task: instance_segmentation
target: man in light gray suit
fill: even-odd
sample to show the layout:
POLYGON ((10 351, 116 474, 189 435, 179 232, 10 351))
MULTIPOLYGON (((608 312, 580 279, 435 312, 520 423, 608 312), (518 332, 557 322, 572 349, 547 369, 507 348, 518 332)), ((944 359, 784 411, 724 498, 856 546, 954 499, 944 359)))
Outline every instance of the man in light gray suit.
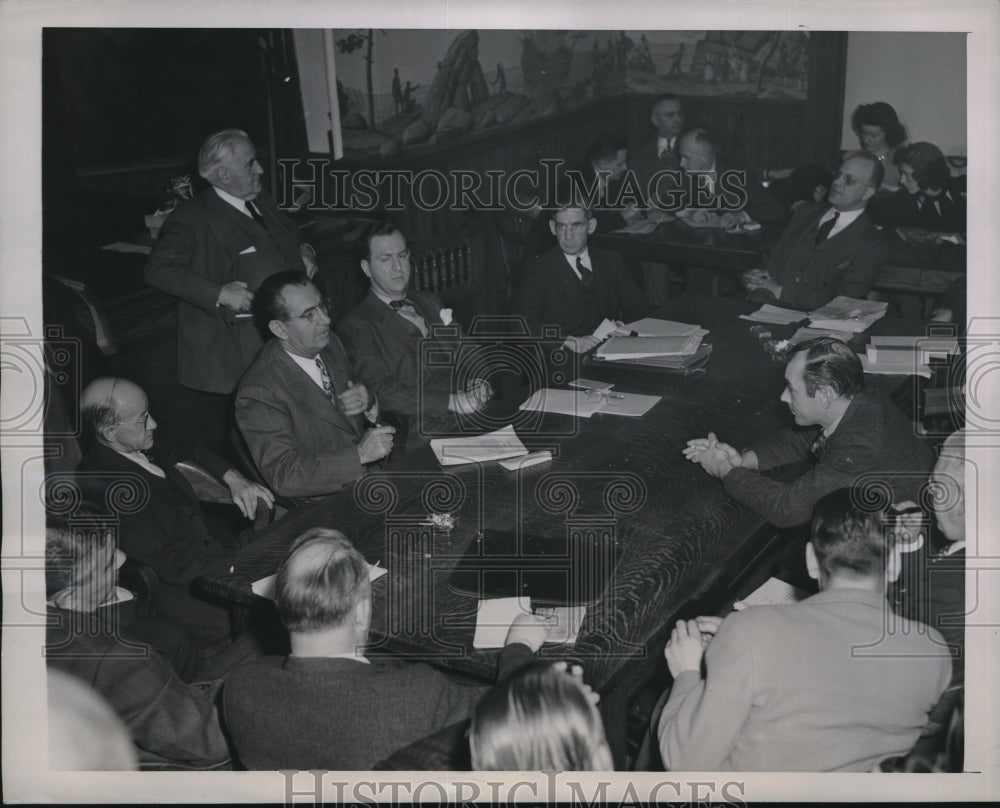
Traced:
POLYGON ((254 317, 259 329, 270 338, 243 377, 236 395, 236 419, 259 471, 275 493, 295 497, 317 497, 342 490, 363 475, 366 465, 386 457, 393 445, 393 427, 377 425, 378 403, 363 384, 355 383, 353 369, 341 343, 330 331, 329 307, 304 272, 290 271, 273 274, 262 283, 253 300, 254 317))

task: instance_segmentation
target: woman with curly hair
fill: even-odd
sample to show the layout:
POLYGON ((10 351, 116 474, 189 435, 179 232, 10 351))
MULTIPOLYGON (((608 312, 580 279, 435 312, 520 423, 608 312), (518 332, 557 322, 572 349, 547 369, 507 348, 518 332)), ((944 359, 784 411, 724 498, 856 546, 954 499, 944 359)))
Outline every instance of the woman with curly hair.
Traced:
POLYGON ((895 191, 899 189, 900 173, 893 159, 897 149, 906 142, 906 131, 899 119, 894 108, 888 103, 880 101, 868 104, 861 104, 854 111, 851 118, 851 126, 858 138, 861 147, 882 162, 885 174, 881 188, 886 191, 895 191))
POLYGON ((928 142, 918 142, 897 150, 896 161, 899 167, 902 188, 890 197, 870 205, 869 213, 878 225, 913 227, 940 232, 964 233, 966 229, 966 203, 964 177, 952 177, 947 161, 940 149, 928 142))

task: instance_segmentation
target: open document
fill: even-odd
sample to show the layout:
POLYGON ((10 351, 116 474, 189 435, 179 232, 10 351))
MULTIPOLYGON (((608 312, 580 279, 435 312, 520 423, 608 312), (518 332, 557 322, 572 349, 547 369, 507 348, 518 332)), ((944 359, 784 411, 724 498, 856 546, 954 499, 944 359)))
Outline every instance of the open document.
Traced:
POLYGON ((441 465, 445 466, 504 459, 526 455, 528 451, 511 425, 493 432, 477 436, 437 438, 430 441, 431 447, 441 465))
POLYGON ((875 301, 839 296, 820 308, 809 313, 811 327, 818 329, 828 329, 858 333, 867 329, 875 322, 885 315, 888 303, 883 301, 875 301))

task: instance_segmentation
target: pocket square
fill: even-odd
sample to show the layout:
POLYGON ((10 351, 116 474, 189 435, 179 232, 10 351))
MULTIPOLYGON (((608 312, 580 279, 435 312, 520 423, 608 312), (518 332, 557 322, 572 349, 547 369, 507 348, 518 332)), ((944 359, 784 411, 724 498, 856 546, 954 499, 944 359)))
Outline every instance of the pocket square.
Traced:
POLYGON ((241 255, 251 254, 257 251, 255 246, 251 246, 239 252, 240 256, 241 255))

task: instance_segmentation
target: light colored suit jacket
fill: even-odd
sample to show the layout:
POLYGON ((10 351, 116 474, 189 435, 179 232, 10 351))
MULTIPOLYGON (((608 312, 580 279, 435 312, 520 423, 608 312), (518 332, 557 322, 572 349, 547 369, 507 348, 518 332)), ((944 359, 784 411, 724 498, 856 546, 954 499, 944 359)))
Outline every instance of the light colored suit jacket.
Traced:
POLYGON ((890 607, 883 594, 859 589, 829 589, 794 605, 758 606, 728 615, 705 651, 705 679, 697 671, 685 671, 676 678, 659 722, 660 749, 667 768, 676 771, 871 771, 882 757, 906 753, 917 740, 931 710, 949 682, 951 659, 937 631, 898 617, 894 623, 890 607))
MULTIPOLYGON (((236 419, 258 469, 271 489, 282 496, 307 497, 326 495, 344 489, 364 474, 358 449, 364 428, 363 415, 348 417, 332 404, 324 392, 287 353, 278 339, 271 339, 263 348, 241 381, 236 398, 236 419)), ((321 353, 335 390, 341 393, 354 377, 346 352, 336 336, 332 334, 330 343, 321 353)))

